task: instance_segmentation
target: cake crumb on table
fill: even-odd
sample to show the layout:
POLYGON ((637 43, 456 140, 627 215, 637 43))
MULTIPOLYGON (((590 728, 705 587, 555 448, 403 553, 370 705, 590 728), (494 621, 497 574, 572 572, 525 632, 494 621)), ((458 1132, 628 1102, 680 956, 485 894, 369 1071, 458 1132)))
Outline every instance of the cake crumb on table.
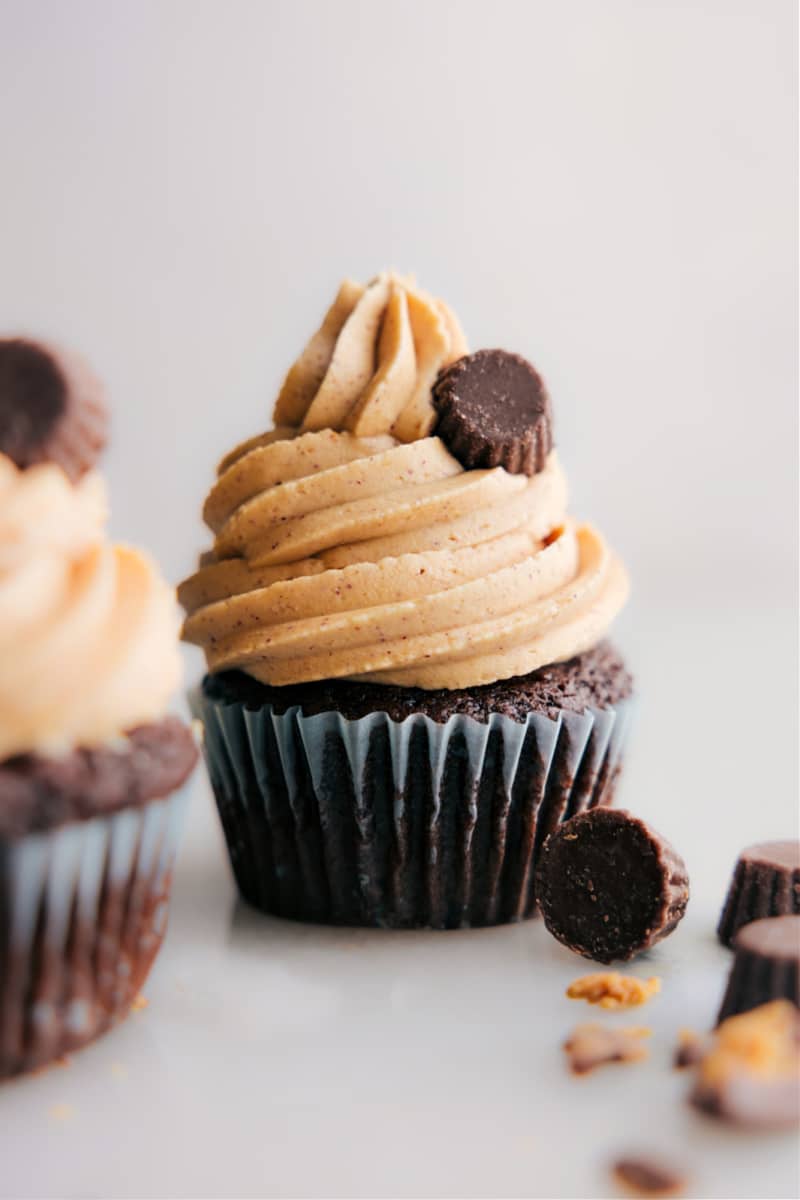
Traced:
POLYGON ((573 1074, 583 1075, 606 1063, 639 1061, 648 1057, 648 1048, 643 1041, 651 1035, 651 1029, 640 1027, 628 1027, 621 1029, 613 1029, 595 1024, 585 1024, 577 1027, 563 1045, 573 1074))
POLYGON ((705 1052, 706 1046, 705 1040, 698 1033, 687 1029, 680 1029, 673 1057, 673 1065, 676 1069, 681 1070, 696 1066, 701 1060, 705 1052))
POLYGON ((631 1195, 646 1197, 674 1197, 682 1195, 688 1183, 688 1177, 684 1171, 672 1167, 660 1160, 638 1155, 618 1159, 612 1166, 612 1176, 631 1195))
POLYGON ((651 977, 647 980, 613 971, 583 975, 568 986, 566 996, 571 999, 583 999, 602 1008, 613 1010, 635 1007, 643 1004, 660 991, 661 982, 659 977, 651 977))

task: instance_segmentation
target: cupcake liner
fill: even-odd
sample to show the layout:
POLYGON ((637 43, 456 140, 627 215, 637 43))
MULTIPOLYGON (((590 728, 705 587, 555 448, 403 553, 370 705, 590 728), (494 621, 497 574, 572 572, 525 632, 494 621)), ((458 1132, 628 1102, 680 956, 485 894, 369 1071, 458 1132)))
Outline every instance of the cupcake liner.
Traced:
POLYGON ((279 714, 268 705, 255 709, 231 700, 212 700, 198 687, 191 696, 192 709, 205 726, 204 751, 237 884, 244 899, 265 912, 305 921, 368 926, 451 928, 506 923, 535 915, 534 869, 544 837, 561 821, 590 806, 611 802, 632 710, 630 699, 604 710, 561 713, 556 720, 531 713, 523 724, 494 713, 486 724, 458 714, 441 725, 418 713, 398 723, 380 711, 352 721, 333 711, 306 717, 296 705, 279 714))
POLYGON ((126 1014, 144 982, 166 931, 169 890, 188 787, 164 799, 12 840, 0 840, 0 1078, 32 1069, 97 1037, 126 1014))

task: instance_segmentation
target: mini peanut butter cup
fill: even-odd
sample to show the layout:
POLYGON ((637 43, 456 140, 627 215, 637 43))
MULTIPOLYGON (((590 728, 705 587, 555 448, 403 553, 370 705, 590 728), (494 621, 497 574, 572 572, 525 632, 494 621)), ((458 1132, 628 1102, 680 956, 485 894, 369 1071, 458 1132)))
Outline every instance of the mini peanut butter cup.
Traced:
POLYGON ((466 469, 503 466, 509 473, 532 476, 542 470, 553 445, 551 405, 544 383, 535 368, 521 356, 500 349, 480 350, 458 360, 441 373, 433 389, 434 405, 439 415, 435 432, 466 469))
POLYGON ((731 1016, 748 1011, 774 1000, 787 999, 800 1008, 800 915, 786 915, 762 919, 749 923, 739 930, 734 939, 735 958, 730 973, 726 990, 717 1020, 718 1024, 731 1016))
POLYGON ((102 386, 87 365, 76 355, 44 343, 21 338, 0 338, 0 451, 22 469, 41 463, 50 462, 58 464, 72 481, 76 481, 95 464, 106 442, 108 419, 102 386))
POLYGON ((719 940, 725 945, 730 947, 738 930, 747 924, 765 918, 800 913, 800 840, 763 842, 746 848, 739 855, 717 929, 719 940))
POLYGON ((640 819, 623 810, 595 808, 577 815, 560 826, 545 842, 537 874, 537 892, 540 908, 547 928, 562 944, 587 958, 604 963, 630 959, 647 950, 672 932, 684 915, 689 895, 689 881, 684 862, 671 845, 640 819))

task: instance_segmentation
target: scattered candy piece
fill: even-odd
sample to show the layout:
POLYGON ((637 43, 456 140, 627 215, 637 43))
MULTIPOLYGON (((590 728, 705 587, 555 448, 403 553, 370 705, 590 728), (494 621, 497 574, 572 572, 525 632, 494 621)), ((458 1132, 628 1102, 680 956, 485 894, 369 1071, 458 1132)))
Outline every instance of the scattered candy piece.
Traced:
POLYGON ((693 1105, 707 1113, 744 1127, 775 1129, 797 1124, 800 1119, 800 1012, 790 1001, 778 1000, 724 1020, 714 1032, 712 1044, 699 1063, 690 1099, 693 1105))
POLYGON ((705 1040, 692 1030, 681 1030, 679 1033, 678 1042, 674 1053, 673 1064, 676 1069, 684 1069, 696 1066, 701 1060, 705 1052, 705 1040))
POLYGON ((688 1182, 686 1173, 658 1160, 638 1156, 622 1158, 613 1164, 612 1173, 616 1181, 633 1195, 649 1197, 662 1197, 679 1196, 684 1192, 688 1182))
POLYGON ((572 999, 583 999, 604 1009, 615 1010, 640 1006, 660 991, 661 983, 659 978, 654 976, 646 980, 631 976, 625 976, 618 972, 602 972, 581 977, 568 986, 566 996, 572 999))
POLYGON ((761 918, 800 913, 800 840, 786 840, 762 843, 750 846, 742 851, 737 861, 717 930, 719 940, 726 946, 732 946, 735 934, 743 926, 761 918))
POLYGON ((651 1029, 637 1027, 614 1029, 595 1024, 586 1024, 577 1027, 563 1045, 568 1056, 570 1069, 574 1074, 583 1075, 604 1064, 616 1062, 630 1062, 642 1060, 648 1057, 648 1049, 643 1040, 651 1035, 651 1029))

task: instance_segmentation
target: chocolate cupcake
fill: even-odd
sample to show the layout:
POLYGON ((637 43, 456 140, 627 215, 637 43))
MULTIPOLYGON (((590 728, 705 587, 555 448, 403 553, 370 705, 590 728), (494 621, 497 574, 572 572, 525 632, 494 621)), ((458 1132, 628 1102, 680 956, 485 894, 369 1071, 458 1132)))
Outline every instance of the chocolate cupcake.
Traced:
POLYGON ((626 573, 598 532, 567 517, 565 478, 552 443, 550 403, 538 373, 517 356, 494 350, 469 356, 454 315, 407 280, 384 274, 365 287, 347 282, 283 385, 274 413, 277 428, 227 454, 203 510, 215 544, 178 593, 187 613, 183 637, 203 647, 209 670, 192 703, 206 730, 206 757, 237 882, 245 900, 271 913, 314 921, 387 926, 464 927, 517 920, 535 913, 535 867, 543 841, 561 820, 612 798, 631 709, 631 677, 605 634, 628 594, 626 573))
POLYGON ((104 528, 106 509, 103 482, 92 467, 105 435, 105 412, 95 380, 75 357, 29 341, 0 340, 0 677, 0 1031, 0 1078, 32 1069, 91 1040, 125 1015, 143 982, 164 935, 171 870, 184 800, 182 788, 198 756, 190 729, 166 711, 181 675, 174 598, 151 561, 137 550, 109 543, 104 528))

